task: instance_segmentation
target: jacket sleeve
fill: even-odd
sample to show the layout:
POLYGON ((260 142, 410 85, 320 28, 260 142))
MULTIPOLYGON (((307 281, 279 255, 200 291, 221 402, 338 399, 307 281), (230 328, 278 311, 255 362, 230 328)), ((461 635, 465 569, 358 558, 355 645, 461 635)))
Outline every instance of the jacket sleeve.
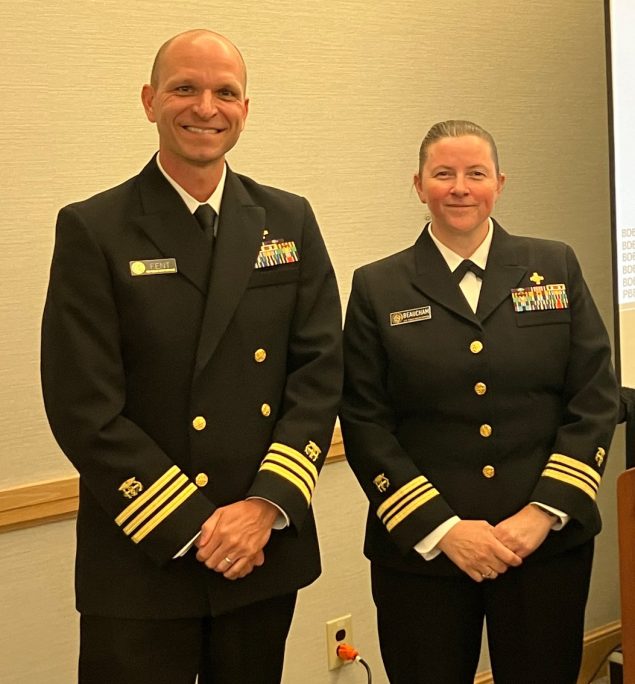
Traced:
POLYGON ((79 472, 82 482, 112 521, 129 539, 158 563, 166 562, 196 534, 202 523, 214 511, 214 506, 145 431, 123 414, 126 401, 125 363, 122 352, 118 317, 108 263, 98 242, 76 209, 67 206, 58 216, 55 245, 42 327, 41 352, 41 375, 45 407, 52 431, 61 448, 79 472))
POLYGON ((342 428, 347 458, 369 500, 371 511, 377 516, 401 551, 406 555, 420 541, 442 523, 455 514, 431 481, 421 472, 401 446, 395 435, 396 421, 387 390, 387 372, 389 361, 379 333, 363 270, 357 270, 354 276, 352 290, 348 306, 344 331, 345 378, 341 417, 342 428))
POLYGON ((611 362, 611 350, 607 333, 581 272, 580 266, 571 248, 566 248, 566 260, 568 275, 568 298, 571 315, 570 345, 563 400, 563 420, 555 439, 551 454, 531 498, 563 511, 584 525, 591 522, 594 516, 596 496, 606 464, 606 457, 617 420, 619 405, 619 393, 611 362))
POLYGON ((323 465, 331 443, 333 428, 341 397, 343 366, 341 344, 341 308, 335 275, 313 213, 308 203, 303 199, 304 216, 300 251, 300 279, 288 343, 287 360, 287 375, 281 407, 273 433, 273 440, 260 466, 248 495, 268 499, 283 509, 296 529, 300 528, 310 506, 319 473, 323 465))

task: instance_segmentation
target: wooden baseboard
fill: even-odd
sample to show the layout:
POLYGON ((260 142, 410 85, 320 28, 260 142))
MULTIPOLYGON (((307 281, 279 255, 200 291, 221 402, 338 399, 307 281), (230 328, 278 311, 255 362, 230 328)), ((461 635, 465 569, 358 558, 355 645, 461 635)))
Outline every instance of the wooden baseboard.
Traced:
POLYGON ((613 650, 617 646, 621 643, 621 625, 618 620, 585 633, 583 657, 580 673, 578 680, 578 684, 588 684, 593 676, 598 677, 606 674, 607 667, 606 660, 608 656, 613 650))
MULTIPOLYGON (((620 622, 616 621, 586 632, 584 640, 582 664, 577 684, 590 684, 591 677, 596 678, 606 673, 606 659, 611 652, 621 641, 621 627, 620 622)), ((473 684, 495 684, 490 670, 477 674, 473 684)), ((539 657, 540 653, 535 655, 539 657)))
MULTIPOLYGON (((78 503, 78 475, 66 478, 42 482, 6 489, 0 491, 0 533, 22 528, 34 526, 74 517, 77 511, 78 503)), ((327 464, 340 461, 345 459, 344 448, 341 432, 338 426, 334 432, 331 445, 327 457, 327 464)))

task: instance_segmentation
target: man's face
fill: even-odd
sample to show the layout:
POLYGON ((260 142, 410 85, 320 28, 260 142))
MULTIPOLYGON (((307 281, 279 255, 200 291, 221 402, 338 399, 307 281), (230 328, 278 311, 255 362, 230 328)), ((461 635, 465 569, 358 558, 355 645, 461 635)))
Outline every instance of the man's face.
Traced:
POLYGON ((488 220, 504 184, 504 175, 497 173, 490 146, 486 140, 472 134, 458 137, 446 137, 432 144, 428 149, 422 172, 415 176, 415 185, 421 201, 429 206, 434 232, 441 240, 459 235, 473 234, 482 239, 487 233, 488 220))
POLYGON ((244 127, 248 111, 248 101, 245 97, 245 74, 243 62, 233 46, 219 38, 208 34, 196 34, 178 37, 168 45, 157 66, 155 84, 143 86, 142 101, 149 121, 156 123, 159 135, 161 162, 168 172, 193 166, 202 167, 224 162, 224 156, 236 143, 244 127))

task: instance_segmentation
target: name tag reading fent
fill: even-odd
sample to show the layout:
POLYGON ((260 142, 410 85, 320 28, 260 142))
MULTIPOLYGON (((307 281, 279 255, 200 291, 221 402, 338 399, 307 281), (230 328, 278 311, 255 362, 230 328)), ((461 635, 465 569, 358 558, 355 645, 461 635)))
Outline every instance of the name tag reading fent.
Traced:
POLYGON ((175 258, 163 258, 165 259, 142 260, 129 261, 130 273, 132 277, 177 273, 178 271, 175 258))

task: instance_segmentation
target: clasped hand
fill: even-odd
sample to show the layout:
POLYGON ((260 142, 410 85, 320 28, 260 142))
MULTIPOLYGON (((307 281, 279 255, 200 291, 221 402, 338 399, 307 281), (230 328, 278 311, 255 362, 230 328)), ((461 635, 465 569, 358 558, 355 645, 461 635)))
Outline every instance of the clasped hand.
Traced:
POLYGON ((458 523, 443 537, 438 546, 457 566, 477 582, 494 579, 511 567, 516 567, 522 564, 523 560, 537 549, 548 535, 552 522, 549 514, 532 504, 528 504, 518 512, 494 526, 483 520, 463 520, 458 523))
POLYGON ((259 499, 249 499, 218 508, 202 526, 201 534, 195 543, 198 549, 196 558, 210 569, 222 574, 227 579, 233 580, 245 577, 256 567, 264 565, 264 548, 270 538, 271 530, 279 510, 269 502, 259 499))

